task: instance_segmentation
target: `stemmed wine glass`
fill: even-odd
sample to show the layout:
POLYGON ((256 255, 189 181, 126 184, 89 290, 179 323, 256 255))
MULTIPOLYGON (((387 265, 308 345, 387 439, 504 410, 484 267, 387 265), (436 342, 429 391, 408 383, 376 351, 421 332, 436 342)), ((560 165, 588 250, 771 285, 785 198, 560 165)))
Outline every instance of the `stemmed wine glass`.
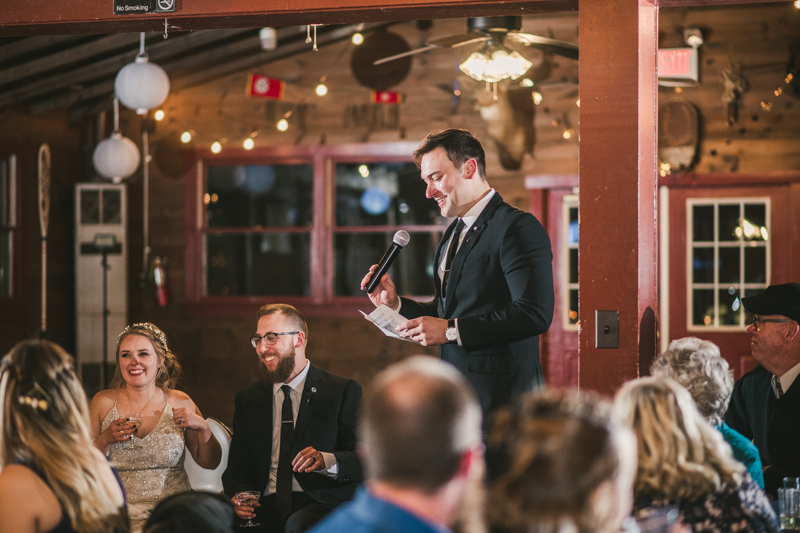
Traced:
MULTIPOLYGON (((134 414, 128 417, 128 423, 132 425, 135 431, 141 426, 142 422, 142 418, 139 412, 134 414)), ((130 440, 128 444, 127 449, 143 449, 143 446, 137 445, 133 439, 134 435, 132 434, 130 440)))
MULTIPOLYGON (((255 507, 255 505, 259 500, 261 496, 261 492, 257 491, 244 491, 236 494, 237 500, 242 504, 249 506, 255 507)), ((239 527, 252 527, 259 526, 259 523, 254 523, 252 519, 248 519, 247 522, 240 524, 239 527)))

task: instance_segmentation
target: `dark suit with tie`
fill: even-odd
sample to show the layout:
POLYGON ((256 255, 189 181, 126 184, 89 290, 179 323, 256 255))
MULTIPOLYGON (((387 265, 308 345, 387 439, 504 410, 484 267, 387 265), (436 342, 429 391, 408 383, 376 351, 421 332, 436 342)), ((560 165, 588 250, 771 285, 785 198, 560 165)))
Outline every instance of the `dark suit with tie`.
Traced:
MULTIPOLYGON (((400 312, 406 318, 429 316, 447 319, 457 318, 462 345, 451 343, 440 346, 439 357, 457 367, 474 386, 485 415, 510 402, 519 394, 543 385, 544 381, 539 359, 538 336, 547 330, 552 320, 554 304, 551 244, 546 231, 534 216, 508 205, 496 192, 464 237, 453 259, 446 288, 446 298, 442 298, 440 280, 436 277, 434 300, 425 304, 403 297, 400 312)), ((455 221, 445 233, 436 254, 434 264, 439 267, 455 226, 455 221)))
MULTIPOLYGON (((362 466, 355 453, 356 440, 362 397, 362 388, 356 381, 329 373, 309 363, 310 367, 305 382, 295 425, 292 459, 303 449, 310 446, 319 451, 334 453, 338 463, 338 478, 334 479, 315 472, 293 474, 305 494, 316 502, 332 507, 350 499, 356 488, 364 478, 362 466)), ((272 384, 261 381, 236 394, 232 438, 227 468, 222 478, 225 493, 230 497, 241 491, 254 490, 262 491, 267 487, 272 460, 273 408, 274 395, 272 384)))

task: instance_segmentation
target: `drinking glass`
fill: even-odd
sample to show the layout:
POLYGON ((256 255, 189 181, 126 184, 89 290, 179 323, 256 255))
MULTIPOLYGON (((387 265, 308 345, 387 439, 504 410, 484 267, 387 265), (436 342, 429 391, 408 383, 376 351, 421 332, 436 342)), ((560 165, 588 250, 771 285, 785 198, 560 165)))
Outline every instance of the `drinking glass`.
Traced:
MULTIPOLYGON (((128 423, 132 425, 136 431, 141 426, 142 422, 142 418, 139 413, 135 413, 135 414, 128 417, 128 423)), ((129 442, 126 448, 129 449, 143 449, 142 445, 137 445, 134 440, 134 435, 132 434, 129 442)))
POLYGON ((795 531, 800 529, 800 489, 788 488, 779 488, 778 492, 780 523, 781 529, 785 531, 795 531))
MULTIPOLYGON (((242 504, 249 506, 255 507, 255 505, 259 500, 261 496, 261 492, 257 491, 244 491, 236 494, 237 500, 242 504)), ((240 524, 239 527, 252 527, 259 526, 259 523, 254 523, 252 519, 248 519, 247 522, 240 524)))

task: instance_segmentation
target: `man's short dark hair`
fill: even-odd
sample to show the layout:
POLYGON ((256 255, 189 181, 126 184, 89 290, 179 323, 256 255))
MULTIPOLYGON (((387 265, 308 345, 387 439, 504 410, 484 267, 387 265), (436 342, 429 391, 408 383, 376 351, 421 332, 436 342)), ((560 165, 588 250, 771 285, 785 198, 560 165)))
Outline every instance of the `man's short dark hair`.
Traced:
POLYGON ((462 129, 447 129, 430 133, 413 153, 414 162, 419 169, 423 156, 439 148, 443 148, 449 159, 457 169, 461 169, 466 161, 471 158, 476 159, 479 175, 485 182, 486 178, 485 167, 485 153, 479 140, 469 131, 462 129))
POLYGON ((365 396, 362 438, 366 448, 366 467, 371 478, 399 487, 415 489, 431 495, 447 483, 457 473, 463 454, 471 447, 481 442, 481 410, 474 392, 464 377, 453 367, 428 356, 415 356, 393 365, 379 374, 368 387, 365 396))
POLYGON ((303 316, 295 307, 288 304, 277 303, 273 304, 267 304, 263 306, 258 310, 257 315, 258 320, 264 316, 275 314, 281 314, 285 316, 289 319, 292 328, 297 331, 302 331, 308 338, 308 329, 306 321, 303 316))

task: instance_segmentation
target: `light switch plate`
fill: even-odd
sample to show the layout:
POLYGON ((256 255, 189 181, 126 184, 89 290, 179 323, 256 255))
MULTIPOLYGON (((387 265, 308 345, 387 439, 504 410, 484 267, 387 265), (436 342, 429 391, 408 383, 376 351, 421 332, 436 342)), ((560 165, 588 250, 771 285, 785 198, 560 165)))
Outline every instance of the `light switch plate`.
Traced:
POLYGON ((595 348, 619 349, 619 311, 605 311, 597 310, 595 317, 596 328, 595 337, 595 348))

